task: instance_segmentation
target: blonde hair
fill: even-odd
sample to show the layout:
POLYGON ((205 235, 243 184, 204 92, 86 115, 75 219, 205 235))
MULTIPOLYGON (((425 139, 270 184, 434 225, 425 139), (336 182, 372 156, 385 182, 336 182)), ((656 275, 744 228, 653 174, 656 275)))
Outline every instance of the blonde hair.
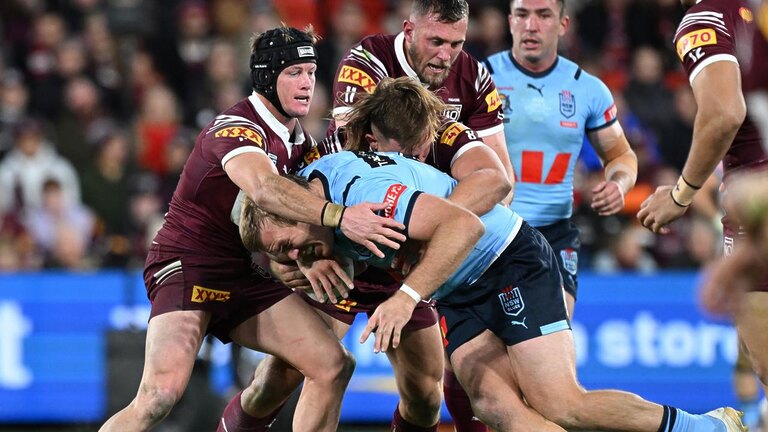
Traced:
POLYGON ((345 129, 346 137, 345 150, 371 150, 364 136, 372 131, 373 124, 387 138, 397 140, 403 147, 404 152, 409 152, 428 137, 436 138, 438 130, 442 123, 441 115, 446 108, 446 104, 416 80, 408 76, 398 78, 384 78, 377 86, 372 94, 360 95, 357 102, 348 114, 345 129))

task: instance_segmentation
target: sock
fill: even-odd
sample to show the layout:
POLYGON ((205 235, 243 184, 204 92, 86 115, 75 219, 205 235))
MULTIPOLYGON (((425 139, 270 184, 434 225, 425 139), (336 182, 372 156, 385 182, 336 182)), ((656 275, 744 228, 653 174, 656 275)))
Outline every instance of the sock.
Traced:
POLYGON ((683 410, 677 408, 664 405, 664 413, 659 432, 727 432, 726 427, 720 420, 707 415, 695 414, 691 414, 683 410))
POLYGON ((434 425, 430 427, 425 427, 414 425, 410 423, 401 416, 398 405, 395 410, 391 427, 391 432, 437 432, 438 430, 439 421, 434 425))
POLYGON ((489 432, 488 427, 475 417, 471 406, 470 399, 452 371, 444 371, 444 380, 443 387, 446 406, 454 422, 456 432, 489 432))
POLYGON ((267 431, 270 426, 274 421, 284 404, 282 404, 275 410, 267 416, 262 418, 253 417, 243 410, 241 404, 241 399, 242 391, 240 391, 230 400, 223 413, 216 432, 262 432, 267 431))

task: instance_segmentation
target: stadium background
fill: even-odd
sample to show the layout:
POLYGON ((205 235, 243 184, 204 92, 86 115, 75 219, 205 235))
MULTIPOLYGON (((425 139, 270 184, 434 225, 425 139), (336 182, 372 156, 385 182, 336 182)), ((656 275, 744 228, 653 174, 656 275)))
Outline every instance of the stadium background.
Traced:
MULTIPOLYGON (((392 0, 162 0, 4 0, 0 8, 0 180, 0 211, 0 400, 0 430, 96 430, 95 425, 132 398, 140 372, 148 306, 139 274, 147 245, 159 224, 197 131, 218 113, 248 93, 247 65, 249 36, 284 22, 299 27, 311 22, 320 34, 318 80, 312 112, 302 125, 316 138, 324 136, 331 100, 330 83, 341 55, 367 33, 399 31, 410 3, 392 0), (41 190, 24 190, 26 176, 55 177, 41 190), (23 147, 32 155, 22 169, 13 161, 23 147)), ((622 215, 601 219, 589 210, 590 189, 601 177, 594 154, 584 151, 578 169, 574 218, 582 231, 584 250, 579 258, 582 292, 575 322, 581 381, 589 388, 612 387, 633 390, 651 399, 699 412, 733 402, 729 371, 736 355, 736 337, 729 325, 701 314, 694 297, 700 268, 720 254, 719 213, 716 196, 718 179, 713 178, 684 219, 673 224, 671 234, 657 238, 638 225, 634 217, 640 203, 659 184, 673 184, 688 152, 696 104, 672 50, 671 38, 683 12, 676 0, 568 0, 571 29, 561 41, 561 52, 607 82, 618 104, 619 118, 640 161, 640 176, 622 215)), ((159 430, 211 430, 204 421, 214 419, 239 382, 230 347, 206 345, 189 395, 159 430)), ((343 409, 342 424, 386 423, 397 403, 386 358, 355 342, 359 321, 347 341, 359 364, 343 409)), ((471 18, 466 50, 478 58, 508 48, 507 1, 470 1, 471 18)), ((250 370, 259 356, 235 352, 241 369, 250 370)))

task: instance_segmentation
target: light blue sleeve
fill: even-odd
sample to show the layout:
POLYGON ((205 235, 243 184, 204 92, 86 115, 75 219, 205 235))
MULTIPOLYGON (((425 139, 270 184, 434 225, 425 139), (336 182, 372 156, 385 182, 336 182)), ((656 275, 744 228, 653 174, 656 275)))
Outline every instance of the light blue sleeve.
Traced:
POLYGON ((609 89, 602 81, 592 75, 587 75, 582 78, 588 81, 589 93, 591 96, 589 109, 590 111, 586 121, 586 131, 590 131, 602 128, 611 124, 616 121, 617 115, 616 109, 613 97, 609 89))

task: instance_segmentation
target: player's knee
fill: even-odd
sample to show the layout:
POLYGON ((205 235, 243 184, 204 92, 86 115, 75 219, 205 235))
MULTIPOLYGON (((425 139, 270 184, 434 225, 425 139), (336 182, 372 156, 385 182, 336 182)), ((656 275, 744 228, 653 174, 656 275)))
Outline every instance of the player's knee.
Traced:
POLYGON ((332 353, 328 353, 324 358, 314 364, 314 367, 306 372, 307 379, 323 382, 333 383, 334 382, 341 382, 345 383, 350 380, 356 365, 356 361, 353 355, 347 350, 340 346, 338 350, 336 350, 332 353))
POLYGON ((546 419, 566 429, 575 428, 580 428, 583 423, 582 414, 587 411, 582 408, 582 403, 586 402, 584 391, 575 391, 573 392, 560 392, 556 395, 549 395, 534 401, 529 399, 528 401, 533 409, 540 413, 546 419))
POLYGON ((504 423, 503 419, 507 415, 513 415, 515 414, 509 411, 509 407, 505 407, 504 405, 499 399, 491 397, 476 397, 474 400, 470 395, 472 410, 474 415, 487 425, 500 425, 504 423))
POLYGON ((181 397, 182 391, 169 387, 142 384, 136 399, 134 401, 139 411, 139 415, 146 419, 149 424, 156 424, 168 415, 173 407, 181 397))
POLYGON ((437 420, 442 402, 442 389, 439 380, 428 383, 424 383, 417 388, 413 388, 409 391, 402 392, 400 403, 401 414, 419 424, 432 424, 437 420))

